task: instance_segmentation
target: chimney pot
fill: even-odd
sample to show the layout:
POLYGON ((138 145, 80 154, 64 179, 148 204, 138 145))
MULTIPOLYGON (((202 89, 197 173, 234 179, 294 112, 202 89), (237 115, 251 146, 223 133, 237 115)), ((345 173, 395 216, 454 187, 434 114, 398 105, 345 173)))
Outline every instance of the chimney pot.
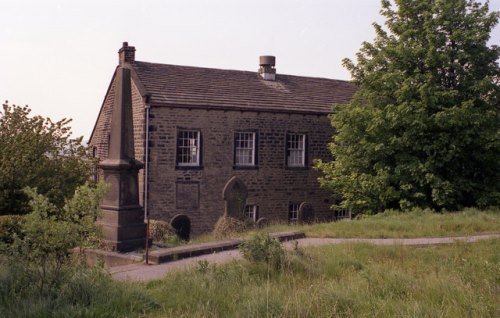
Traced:
POLYGON ((275 60, 276 60, 275 56, 260 56, 259 59, 259 65, 262 66, 275 66, 275 60))
POLYGON ((130 46, 129 47, 128 42, 123 42, 122 48, 118 51, 119 55, 119 64, 120 66, 124 64, 124 63, 128 63, 133 64, 135 61, 135 48, 134 46, 130 46))
POLYGON ((259 67, 260 65, 259 71, 258 71, 261 77, 265 80, 269 80, 274 81, 276 77, 276 73, 275 64, 276 59, 275 56, 265 55, 267 56, 260 56, 259 59, 259 67))

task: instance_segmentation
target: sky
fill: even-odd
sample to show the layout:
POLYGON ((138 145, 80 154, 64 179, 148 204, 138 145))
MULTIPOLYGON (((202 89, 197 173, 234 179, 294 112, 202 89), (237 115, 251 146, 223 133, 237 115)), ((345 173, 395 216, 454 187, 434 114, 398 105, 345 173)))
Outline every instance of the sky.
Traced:
MULTIPOLYGON (((342 58, 354 59, 363 41, 372 41, 375 35, 372 22, 382 24, 384 20, 379 13, 381 0, 120 0, 0 0, 0 101, 18 105, 29 105, 33 114, 55 119, 72 118, 73 136, 84 136, 85 140, 89 138, 113 73, 118 61, 118 51, 124 41, 136 47, 136 60, 158 63, 241 70, 257 71, 259 55, 275 55, 277 73, 350 80, 350 73, 342 67, 342 58)), ((500 44, 500 28, 498 25, 491 34, 490 44, 500 44)), ((490 11, 500 11, 500 0, 491 0, 490 11)))

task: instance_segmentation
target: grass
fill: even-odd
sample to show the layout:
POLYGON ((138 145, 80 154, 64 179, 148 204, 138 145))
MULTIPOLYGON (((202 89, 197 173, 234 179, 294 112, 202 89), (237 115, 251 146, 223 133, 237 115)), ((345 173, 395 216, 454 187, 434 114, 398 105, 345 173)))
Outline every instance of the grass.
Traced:
POLYGON ((365 244, 351 244, 324 246, 305 250, 297 249, 287 253, 287 260, 282 268, 275 269, 263 263, 252 263, 241 261, 218 266, 200 262, 190 270, 170 273, 164 279, 147 283, 126 283, 112 281, 109 276, 97 271, 85 271, 67 283, 54 295, 41 297, 33 293, 16 294, 15 277, 3 267, 0 273, 0 316, 5 317, 335 317, 498 317, 500 312, 500 238, 473 243, 459 243, 443 246, 414 247, 392 246, 373 246, 365 244))
MULTIPOLYGON (((375 246, 364 244, 347 244, 294 250, 287 253, 285 265, 278 270, 265 264, 243 261, 217 266, 202 261, 188 271, 171 273, 163 279, 148 283, 126 283, 113 281, 109 275, 95 268, 76 268, 76 275, 72 275, 53 293, 41 295, 27 285, 23 274, 0 257, 0 317, 244 317, 438 317, 500 317, 500 238, 474 243, 459 243, 443 246, 413 247, 393 246, 375 246)), ((481 211, 470 209, 461 212, 440 214, 417 210, 407 213, 390 212, 349 221, 299 226, 277 225, 243 234, 247 236, 255 232, 271 232, 296 229, 305 231, 308 236, 327 237, 409 237, 466 235, 500 231, 500 210, 481 211)))
POLYGON ((451 245, 420 248, 390 247, 376 247, 364 244, 354 244, 318 247, 305 251, 299 250, 289 254, 288 261, 282 270, 274 270, 263 264, 252 264, 245 262, 235 262, 228 265, 218 266, 199 263, 197 267, 189 271, 170 274, 161 280, 139 285, 148 291, 160 306, 161 310, 151 312, 152 315, 172 317, 330 317, 334 316, 357 317, 497 317, 500 312, 499 298, 500 264, 500 240, 491 240, 470 244, 459 243, 451 245))
MULTIPOLYGON (((409 212, 387 211, 376 215, 366 216, 351 220, 343 220, 336 222, 321 223, 304 225, 274 224, 262 229, 249 231, 231 238, 246 238, 260 232, 270 233, 296 230, 304 232, 307 237, 350 238, 406 238, 452 236, 469 235, 491 233, 500 233, 500 209, 491 209, 484 211, 471 208, 462 211, 438 213, 428 210, 415 209, 409 212)), ((207 234, 194 239, 187 244, 197 244, 217 240, 213 235, 207 234)))
POLYGON ((110 275, 98 268, 77 267, 73 269, 76 273, 65 279, 63 284, 49 293, 40 294, 26 279, 30 278, 16 266, 10 266, 4 259, 0 264, 0 317, 109 317, 138 317, 159 307, 148 291, 134 283, 118 283, 112 280, 110 275))
MULTIPOLYGON (((357 238, 361 237, 372 238, 405 238, 451 236, 469 235, 500 232, 500 209, 494 209, 483 211, 476 209, 468 209, 458 212, 454 212, 436 213, 429 210, 421 210, 417 209, 409 212, 388 211, 375 215, 362 217, 358 219, 350 220, 343 220, 336 222, 314 224, 292 227, 294 229, 305 231, 306 236, 313 237, 334 237, 357 238)), ((285 228, 280 226, 268 228, 271 231, 278 231, 285 228)))

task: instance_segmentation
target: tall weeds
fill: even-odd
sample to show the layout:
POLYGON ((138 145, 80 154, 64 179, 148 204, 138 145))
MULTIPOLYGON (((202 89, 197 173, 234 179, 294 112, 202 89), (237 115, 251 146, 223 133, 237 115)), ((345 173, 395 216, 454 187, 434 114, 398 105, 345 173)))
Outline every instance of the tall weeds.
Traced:
POLYGON ((170 274, 163 280, 149 283, 145 285, 162 308, 158 315, 182 317, 367 317, 496 317, 500 309, 498 285, 500 274, 500 239, 469 244, 459 243, 448 246, 413 248, 398 246, 375 247, 367 244, 355 244, 321 247, 305 250, 298 249, 287 252, 286 260, 280 268, 275 268, 264 262, 237 262, 222 266, 206 264, 190 271, 170 274))

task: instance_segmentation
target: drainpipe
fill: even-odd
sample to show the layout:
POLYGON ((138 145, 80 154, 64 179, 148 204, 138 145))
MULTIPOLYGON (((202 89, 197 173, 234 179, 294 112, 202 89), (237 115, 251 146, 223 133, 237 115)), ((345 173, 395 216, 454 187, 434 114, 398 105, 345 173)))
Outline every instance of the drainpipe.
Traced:
POLYGON ((149 265, 149 235, 150 219, 148 205, 149 189, 148 184, 149 186, 149 127, 150 109, 149 96, 146 96, 145 109, 145 114, 146 118, 145 123, 145 153, 144 176, 144 212, 146 220, 147 227, 146 238, 146 246, 145 261, 146 265, 149 265))

